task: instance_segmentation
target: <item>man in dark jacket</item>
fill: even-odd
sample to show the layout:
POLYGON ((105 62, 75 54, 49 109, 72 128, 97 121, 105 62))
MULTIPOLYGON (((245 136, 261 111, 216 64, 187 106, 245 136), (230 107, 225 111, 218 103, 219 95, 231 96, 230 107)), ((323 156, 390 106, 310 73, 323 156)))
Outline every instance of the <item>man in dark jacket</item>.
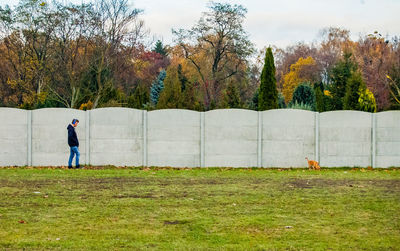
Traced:
POLYGON ((77 126, 79 122, 79 120, 75 119, 73 119, 72 123, 68 125, 67 129, 68 131, 68 144, 70 147, 70 155, 68 164, 68 168, 71 169, 72 167, 72 162, 75 155, 76 155, 76 168, 80 168, 79 161, 80 154, 79 149, 79 143, 75 129, 77 126))

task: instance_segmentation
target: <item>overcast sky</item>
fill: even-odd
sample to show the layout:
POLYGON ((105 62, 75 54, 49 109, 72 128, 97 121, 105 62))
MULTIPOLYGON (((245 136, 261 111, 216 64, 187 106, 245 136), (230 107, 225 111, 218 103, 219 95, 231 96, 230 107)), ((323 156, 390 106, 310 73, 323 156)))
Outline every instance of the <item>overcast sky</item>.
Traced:
MULTIPOLYGON (((320 30, 329 26, 345 28, 351 31, 352 39, 357 39, 360 34, 368 34, 378 30, 384 36, 400 35, 400 0, 240 0, 225 1, 226 2, 243 5, 248 11, 244 25, 250 36, 250 40, 259 48, 270 45, 282 47, 302 41, 311 42, 318 39, 320 30)), ((207 0, 177 0, 173 1, 159 0, 132 0, 134 7, 145 10, 142 17, 145 21, 146 26, 157 39, 163 40, 165 44, 170 44, 172 41, 171 28, 189 28, 195 24, 203 12, 207 10, 207 0)), ((12 6, 18 3, 18 0, 0 0, 0 5, 8 4, 12 6)), ((75 3, 79 3, 83 0, 71 0, 75 3)))

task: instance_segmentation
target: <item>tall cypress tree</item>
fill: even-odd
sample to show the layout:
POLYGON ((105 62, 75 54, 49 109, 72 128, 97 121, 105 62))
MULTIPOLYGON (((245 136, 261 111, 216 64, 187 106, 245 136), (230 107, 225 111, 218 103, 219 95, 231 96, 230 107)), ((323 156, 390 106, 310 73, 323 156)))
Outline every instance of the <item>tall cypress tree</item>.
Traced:
POLYGON ((323 83, 321 82, 314 85, 315 97, 315 103, 316 111, 320 112, 324 112, 326 108, 325 105, 324 100, 324 96, 323 92, 324 90, 323 83))
POLYGON ((258 100, 258 111, 262 111, 270 109, 278 109, 278 93, 276 83, 275 73, 276 71, 274 63, 274 57, 273 59, 272 49, 269 47, 266 52, 265 61, 261 76, 261 81, 258 100))

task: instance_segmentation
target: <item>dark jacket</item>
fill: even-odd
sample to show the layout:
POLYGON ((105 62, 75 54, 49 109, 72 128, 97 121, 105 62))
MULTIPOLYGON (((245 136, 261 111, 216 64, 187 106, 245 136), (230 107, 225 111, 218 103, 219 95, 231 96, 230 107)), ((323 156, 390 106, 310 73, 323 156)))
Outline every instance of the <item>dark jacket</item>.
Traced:
POLYGON ((75 146, 79 147, 79 143, 76 132, 75 133, 75 129, 70 123, 67 128, 68 132, 68 145, 71 147, 75 146))

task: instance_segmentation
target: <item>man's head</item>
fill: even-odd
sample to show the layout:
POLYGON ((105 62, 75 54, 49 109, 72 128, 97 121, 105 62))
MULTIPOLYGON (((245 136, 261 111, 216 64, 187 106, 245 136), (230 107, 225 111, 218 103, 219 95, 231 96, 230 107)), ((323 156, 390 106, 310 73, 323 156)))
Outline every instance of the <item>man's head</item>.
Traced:
POLYGON ((72 121, 72 125, 75 127, 77 127, 77 126, 79 122, 79 120, 77 119, 73 119, 72 121))

